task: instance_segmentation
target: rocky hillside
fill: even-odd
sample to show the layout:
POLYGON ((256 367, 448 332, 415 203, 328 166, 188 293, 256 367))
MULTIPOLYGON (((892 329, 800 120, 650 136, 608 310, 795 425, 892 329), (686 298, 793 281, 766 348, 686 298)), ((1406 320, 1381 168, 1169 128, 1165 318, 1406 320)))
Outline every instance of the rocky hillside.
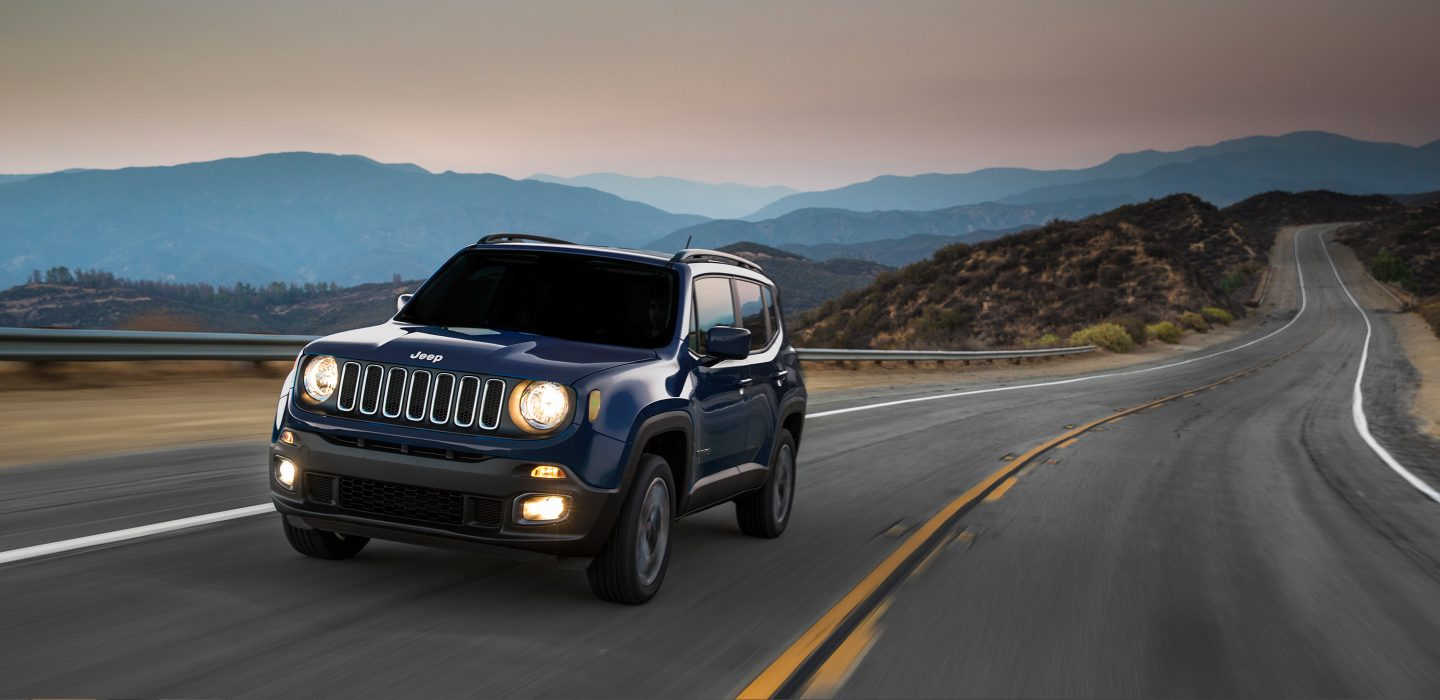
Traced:
POLYGON ((1440 337, 1440 203, 1433 203, 1425 206, 1406 208, 1376 220, 1342 230, 1338 240, 1352 247, 1377 279, 1398 285, 1417 299, 1416 308, 1440 337))
POLYGON ((973 245, 960 244, 940 249, 932 258, 880 276, 873 285, 830 301, 797 322, 798 344, 819 347, 910 347, 919 348, 1018 345, 1052 332, 1062 337, 1084 326, 1117 318, 1151 324, 1211 305, 1243 316, 1243 303, 1260 277, 1278 226, 1333 220, 1360 220, 1398 206, 1388 199, 1317 193, 1269 193, 1222 210, 1192 195, 1173 195, 1072 222, 1054 222, 1040 228, 973 245))
POLYGON ((871 261, 848 259, 834 259, 817 262, 796 254, 749 242, 742 242, 721 249, 754 261, 774 280, 781 290, 781 300, 785 313, 790 314, 811 309, 846 292, 867 286, 880 274, 892 268, 871 261))

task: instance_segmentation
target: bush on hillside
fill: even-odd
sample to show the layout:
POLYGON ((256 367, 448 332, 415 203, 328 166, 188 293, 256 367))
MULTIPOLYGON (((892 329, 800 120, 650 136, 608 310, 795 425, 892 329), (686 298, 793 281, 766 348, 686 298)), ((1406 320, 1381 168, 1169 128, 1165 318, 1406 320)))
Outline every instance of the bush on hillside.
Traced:
POLYGON ((1418 312, 1421 316, 1429 325, 1437 337, 1440 338, 1440 300, 1436 300, 1422 305, 1418 308, 1418 312))
POLYGON ((1149 336, 1162 342, 1171 344, 1175 344, 1179 342, 1182 336, 1183 332, 1181 328, 1172 322, 1168 321, 1163 321, 1158 323, 1146 326, 1146 331, 1149 336))
POLYGON ((1061 339, 1056 333, 1046 333, 1039 337, 1026 343, 1027 347, 1038 348, 1060 347, 1061 343, 1061 339))
POLYGON ((1201 314, 1187 311, 1181 314, 1178 320, 1181 326, 1201 333, 1208 332, 1210 326, 1201 314))
POLYGON ((1138 318, 1131 316, 1120 316, 1110 321, 1121 326, 1128 334, 1136 346, 1143 346, 1148 339, 1144 322, 1138 318))
POLYGON ((1201 313, 1206 320, 1211 323, 1218 323, 1224 325, 1228 325, 1234 321, 1234 316, 1227 310, 1211 306, 1201 308, 1201 313))
POLYGON ((1388 249, 1382 248, 1375 256, 1371 263, 1371 271, 1374 277, 1380 281, 1398 284, 1408 289, 1413 286, 1413 276, 1406 261, 1388 249))
POLYGON ((1090 326, 1075 332, 1070 336, 1069 341, 1071 345, 1094 345, 1110 351, 1120 353, 1129 352, 1135 349, 1135 344, 1133 340, 1123 327, 1116 323, 1107 322, 1090 326))

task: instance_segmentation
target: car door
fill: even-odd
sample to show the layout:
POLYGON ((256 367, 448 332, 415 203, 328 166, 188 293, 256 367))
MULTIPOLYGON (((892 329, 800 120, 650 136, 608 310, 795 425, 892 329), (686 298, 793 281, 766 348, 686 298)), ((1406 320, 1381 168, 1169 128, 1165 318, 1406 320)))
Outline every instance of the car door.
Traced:
MULTIPOLYGON (((749 370, 744 360, 725 360, 711 367, 697 366, 694 372, 696 413, 696 487, 708 485, 726 476, 723 472, 749 460, 748 416, 744 393, 745 384, 749 383, 749 370)), ((692 351, 701 356, 705 354, 705 332, 717 326, 738 326, 730 277, 713 275, 696 278, 693 291, 693 319, 689 343, 692 351)))
POLYGON ((778 353, 775 347, 775 327, 770 320, 765 295, 769 290, 768 286, 748 280, 737 279, 733 282, 741 325, 751 332, 750 356, 746 361, 746 376, 749 380, 742 388, 747 424, 747 461, 768 465, 771 437, 777 424, 778 394, 775 382, 778 364, 778 353))

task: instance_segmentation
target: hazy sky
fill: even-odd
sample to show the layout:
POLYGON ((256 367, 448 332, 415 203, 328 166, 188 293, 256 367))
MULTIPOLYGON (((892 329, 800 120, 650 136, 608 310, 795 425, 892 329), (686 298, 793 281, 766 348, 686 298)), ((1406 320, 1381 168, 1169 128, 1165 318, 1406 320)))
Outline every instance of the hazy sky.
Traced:
POLYGON ((834 186, 884 173, 956 172, 994 165, 1063 167, 1091 165, 1118 151, 1193 145, 1244 135, 1314 129, 1418 145, 1440 137, 1440 3, 1435 0, 1103 1, 905 2, 653 2, 642 0, 479 2, 130 2, 0 0, 0 173, 172 163, 284 150, 361 153, 386 161, 411 161, 433 170, 490 171, 521 178, 539 171, 565 175, 601 170, 811 187, 834 186))

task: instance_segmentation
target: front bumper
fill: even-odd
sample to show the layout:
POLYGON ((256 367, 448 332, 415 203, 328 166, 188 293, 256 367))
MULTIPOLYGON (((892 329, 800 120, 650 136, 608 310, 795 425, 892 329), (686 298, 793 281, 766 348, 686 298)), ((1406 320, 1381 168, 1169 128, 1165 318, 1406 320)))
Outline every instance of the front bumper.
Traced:
POLYGON ((318 433, 295 430, 299 445, 272 444, 269 460, 270 486, 276 509, 309 527, 346 534, 432 545, 470 545, 510 547, 563 556, 594 556, 607 540, 621 504, 620 491, 591 488, 578 479, 568 464, 565 479, 539 479, 528 476, 533 465, 556 463, 497 457, 466 461, 385 451, 338 443, 318 433), (554 524, 532 525, 519 523, 516 500, 526 494, 555 494, 569 498, 569 516, 554 524), (273 478, 275 463, 283 456, 299 466, 299 478, 293 491, 284 488, 273 478))

